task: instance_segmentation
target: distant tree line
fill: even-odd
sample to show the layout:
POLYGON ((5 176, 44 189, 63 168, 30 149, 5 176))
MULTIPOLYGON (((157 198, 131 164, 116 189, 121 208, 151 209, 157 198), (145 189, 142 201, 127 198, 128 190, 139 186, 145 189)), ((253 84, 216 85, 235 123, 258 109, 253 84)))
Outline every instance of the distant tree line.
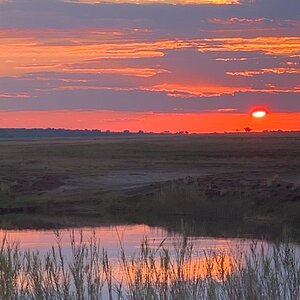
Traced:
POLYGON ((55 129, 50 128, 46 129, 34 129, 16 128, 18 129, 11 128, 7 128, 5 129, 0 129, 0 138, 8 138, 6 139, 15 138, 40 138, 63 137, 94 137, 99 136, 100 132, 102 131, 96 130, 77 130, 55 129))
MULTIPOLYGON (((125 130, 121 132, 116 132, 108 130, 104 131, 98 130, 79 130, 57 129, 51 128, 43 129, 37 128, 33 129, 19 128, 0 128, 0 139, 20 139, 25 138, 23 139, 46 138, 77 138, 109 136, 117 136, 140 135, 152 135, 156 133, 150 132, 145 132, 141 130, 137 132, 132 132, 128 130, 125 130)), ((164 132, 163 135, 168 133, 164 132)))
MULTIPOLYGON (((47 138, 88 138, 110 136, 130 136, 153 135, 187 135, 191 134, 187 131, 180 131, 173 133, 169 131, 164 131, 160 133, 148 132, 141 130, 134 132, 129 130, 125 130, 121 132, 110 131, 110 130, 103 131, 95 129, 93 130, 79 130, 57 129, 51 128, 43 129, 37 128, 33 129, 19 128, 0 128, 0 139, 24 139, 47 138)), ((277 131, 264 131, 264 133, 283 133, 282 129, 277 131)), ((252 128, 246 127, 245 126, 244 131, 248 133, 252 132, 252 128)), ((236 132, 237 133, 241 132, 238 129, 236 132)), ((226 133, 233 133, 231 132, 223 132, 226 133)))

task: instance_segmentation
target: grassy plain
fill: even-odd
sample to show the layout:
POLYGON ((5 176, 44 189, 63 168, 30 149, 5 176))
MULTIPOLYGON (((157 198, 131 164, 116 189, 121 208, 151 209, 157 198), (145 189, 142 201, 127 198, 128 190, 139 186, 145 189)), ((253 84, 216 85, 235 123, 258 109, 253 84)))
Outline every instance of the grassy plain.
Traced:
POLYGON ((80 225, 95 221, 100 222, 138 222, 158 223, 167 219, 172 220, 183 217, 197 220, 228 221, 276 224, 291 223, 299 228, 300 210, 300 133, 268 133, 264 134, 242 134, 170 136, 109 137, 93 139, 0 140, 0 211, 2 227, 9 227, 19 222, 22 228, 26 222, 34 214, 37 220, 43 220, 45 224, 51 224, 50 218, 57 219, 80 225))

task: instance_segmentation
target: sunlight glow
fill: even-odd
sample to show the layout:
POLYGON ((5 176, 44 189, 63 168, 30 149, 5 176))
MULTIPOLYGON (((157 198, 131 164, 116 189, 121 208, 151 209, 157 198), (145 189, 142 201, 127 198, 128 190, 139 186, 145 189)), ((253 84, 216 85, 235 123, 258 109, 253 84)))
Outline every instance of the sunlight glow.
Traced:
POLYGON ((245 126, 245 124, 257 132, 268 130, 273 131, 281 130, 286 131, 294 131, 299 130, 299 125, 300 113, 272 113, 262 122, 256 122, 261 119, 252 118, 251 114, 242 114, 234 112, 180 113, 154 113, 120 111, 86 110, 26 111, 0 111, 0 127, 29 128, 56 128, 79 129, 96 129, 116 131, 122 131, 125 129, 135 132, 141 130, 149 132, 160 132, 168 130, 171 132, 176 132, 184 130, 197 133, 204 132, 218 132, 218 133, 242 131, 245 126))
POLYGON ((267 114, 268 113, 264 110, 257 110, 259 111, 254 111, 252 114, 253 117, 256 118, 264 118, 267 114))

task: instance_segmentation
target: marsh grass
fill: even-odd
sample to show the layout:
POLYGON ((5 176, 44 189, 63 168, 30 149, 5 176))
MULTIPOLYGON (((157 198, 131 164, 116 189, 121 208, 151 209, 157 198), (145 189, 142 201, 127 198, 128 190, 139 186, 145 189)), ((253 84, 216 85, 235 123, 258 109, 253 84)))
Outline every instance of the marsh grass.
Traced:
POLYGON ((61 234, 56 232, 57 244, 50 249, 46 255, 42 255, 36 251, 22 251, 17 243, 10 243, 5 235, 0 246, 0 299, 91 299, 130 299, 134 300, 149 299, 187 299, 238 300, 249 299, 296 300, 300 299, 300 263, 295 252, 295 248, 289 243, 283 243, 267 247, 254 242, 249 246, 238 245, 233 249, 228 250, 200 251, 194 248, 192 241, 183 238, 174 245, 168 245, 165 240, 158 244, 152 244, 147 240, 143 241, 139 251, 134 255, 128 256, 120 243, 120 254, 118 262, 112 261, 93 234, 86 243, 82 234, 76 241, 74 233, 70 237, 70 244, 71 254, 64 253, 61 234))

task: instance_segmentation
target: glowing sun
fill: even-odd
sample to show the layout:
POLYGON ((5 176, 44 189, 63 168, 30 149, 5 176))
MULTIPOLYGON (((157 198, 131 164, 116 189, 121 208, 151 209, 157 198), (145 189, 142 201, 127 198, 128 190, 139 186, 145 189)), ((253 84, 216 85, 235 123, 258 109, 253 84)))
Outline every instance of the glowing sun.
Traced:
POLYGON ((252 112, 252 116, 255 118, 264 118, 267 114, 266 110, 256 110, 252 112))

